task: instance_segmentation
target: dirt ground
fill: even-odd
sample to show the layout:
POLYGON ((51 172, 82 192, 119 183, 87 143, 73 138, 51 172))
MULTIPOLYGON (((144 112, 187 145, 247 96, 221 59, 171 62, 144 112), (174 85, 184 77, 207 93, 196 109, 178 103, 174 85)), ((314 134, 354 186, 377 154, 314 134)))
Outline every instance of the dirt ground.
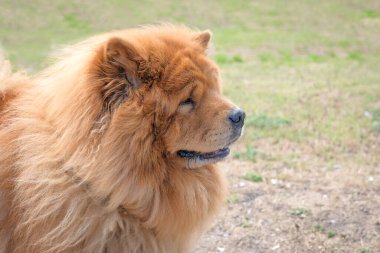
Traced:
POLYGON ((327 165, 318 157, 314 156, 305 150, 288 144, 280 143, 277 152, 286 155, 291 153, 296 154, 294 159, 299 161, 302 156, 307 167, 300 168, 300 164, 279 164, 275 161, 259 160, 255 163, 242 161, 232 158, 219 165, 227 176, 230 184, 230 195, 225 207, 207 234, 203 236, 195 253, 218 252, 246 253, 251 252, 259 253, 272 252, 290 253, 339 252, 380 253, 380 168, 379 157, 375 155, 380 151, 378 142, 366 149, 357 150, 347 153, 346 162, 352 166, 346 166, 342 158, 342 164, 327 165), (350 163, 350 157, 356 156, 356 152, 363 152, 359 155, 368 155, 369 160, 372 156, 373 162, 367 167, 356 167, 350 163), (260 182, 252 182, 242 178, 248 172, 253 172, 264 179, 260 182))

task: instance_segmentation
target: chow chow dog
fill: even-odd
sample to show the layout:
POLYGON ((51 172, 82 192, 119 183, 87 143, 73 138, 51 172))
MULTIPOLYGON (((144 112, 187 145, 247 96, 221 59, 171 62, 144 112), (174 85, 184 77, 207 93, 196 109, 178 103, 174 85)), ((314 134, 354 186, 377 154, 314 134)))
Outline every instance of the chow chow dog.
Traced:
POLYGON ((62 253, 83 252, 94 253, 149 252, 180 253, 189 252, 223 203, 226 192, 224 178, 214 164, 229 154, 229 146, 241 136, 245 113, 222 95, 218 68, 206 55, 211 36, 210 32, 196 32, 182 26, 158 25, 112 32, 93 37, 63 50, 56 57, 56 62, 33 78, 20 74, 11 74, 6 60, 1 61, 0 78, 0 253, 62 253))

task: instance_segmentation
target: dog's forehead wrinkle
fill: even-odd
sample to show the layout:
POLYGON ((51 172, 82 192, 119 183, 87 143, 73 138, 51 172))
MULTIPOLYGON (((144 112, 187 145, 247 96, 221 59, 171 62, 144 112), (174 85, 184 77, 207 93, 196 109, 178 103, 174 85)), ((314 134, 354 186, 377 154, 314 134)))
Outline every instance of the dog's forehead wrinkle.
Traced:
POLYGON ((188 63, 191 62, 190 58, 186 55, 183 54, 182 51, 177 51, 171 59, 167 61, 166 67, 165 70, 165 74, 170 77, 171 75, 172 77, 172 72, 176 70, 178 66, 182 65, 184 61, 188 63))
POLYGON ((186 77, 194 75, 197 71, 196 72, 197 69, 195 65, 190 61, 189 62, 188 58, 183 58, 185 59, 181 59, 174 64, 170 65, 170 66, 167 73, 165 73, 168 77, 169 80, 177 80, 186 77))
POLYGON ((190 53, 189 50, 184 50, 178 52, 173 60, 169 62, 167 67, 164 73, 168 81, 172 81, 175 84, 177 79, 177 83, 183 83, 187 79, 198 79, 202 82, 206 82, 209 78, 209 69, 213 67, 207 62, 203 60, 204 56, 200 57, 199 53, 195 54, 190 53))

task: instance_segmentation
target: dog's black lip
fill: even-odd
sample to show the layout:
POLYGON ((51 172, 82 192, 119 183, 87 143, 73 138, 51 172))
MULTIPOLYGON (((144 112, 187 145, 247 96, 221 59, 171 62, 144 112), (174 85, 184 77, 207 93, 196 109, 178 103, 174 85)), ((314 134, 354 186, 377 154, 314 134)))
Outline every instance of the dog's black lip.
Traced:
POLYGON ((227 147, 224 148, 220 149, 219 149, 213 152, 209 152, 205 153, 193 151, 183 150, 179 150, 177 153, 179 157, 190 159, 194 158, 198 158, 202 160, 214 159, 218 159, 223 158, 229 155, 230 151, 231 150, 227 147))

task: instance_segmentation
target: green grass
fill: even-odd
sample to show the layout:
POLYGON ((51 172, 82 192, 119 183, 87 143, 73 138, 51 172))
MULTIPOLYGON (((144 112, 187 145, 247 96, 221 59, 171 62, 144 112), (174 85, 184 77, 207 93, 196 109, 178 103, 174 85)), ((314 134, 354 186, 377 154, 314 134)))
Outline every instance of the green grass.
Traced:
POLYGON ((231 204, 235 204, 239 202, 240 202, 241 198, 240 200, 240 195, 236 194, 230 194, 227 199, 227 203, 231 204))
POLYGON ((380 11, 372 10, 373 9, 368 9, 363 11, 363 16, 369 18, 380 18, 380 11))
POLYGON ((290 211, 290 213, 291 215, 296 216, 301 218, 305 218, 305 217, 310 215, 311 213, 310 209, 304 208, 295 208, 290 211))
POLYGON ((324 230, 324 228, 322 224, 316 224, 313 226, 313 230, 316 232, 323 232, 324 230))
MULTIPOLYGON (((224 93, 246 111, 247 119, 244 138, 240 142, 247 147, 245 152, 236 152, 235 157, 254 162, 261 158, 259 150, 253 148, 258 140, 274 139, 288 141, 300 146, 311 145, 317 156, 324 160, 347 161, 344 149, 355 150, 371 144, 371 140, 379 138, 380 126, 378 113, 380 109, 380 77, 379 73, 380 59, 380 13, 377 0, 359 1, 349 0, 346 5, 337 0, 312 1, 308 0, 290 1, 271 0, 265 1, 215 1, 134 1, 130 0, 94 1, 52 1, 2 0, 0 11, 0 47, 4 48, 16 69, 24 69, 33 74, 46 65, 45 60, 50 53, 65 44, 75 42, 96 33, 144 24, 165 21, 184 24, 201 29, 210 29, 213 33, 213 52, 211 56, 220 66, 223 79, 224 93), (367 110, 374 114, 371 119, 362 115, 367 110)), ((359 166, 370 162, 358 154, 349 158, 359 166)), ((287 161, 290 157, 276 156, 278 160, 287 161)), ((378 159, 371 159, 373 166, 378 159)))
POLYGON ((252 225, 248 216, 248 214, 245 214, 243 217, 243 219, 239 226, 243 228, 248 228, 252 226, 252 225))
POLYGON ((289 126, 293 123, 289 120, 284 118, 278 117, 270 117, 266 115, 252 115, 247 118, 246 122, 246 126, 248 127, 253 126, 253 127, 262 129, 267 128, 274 129, 287 126, 289 126))
POLYGON ((237 151, 234 153, 234 157, 238 159, 243 159, 248 160, 254 162, 256 161, 257 157, 259 154, 256 148, 255 148, 251 146, 247 145, 246 148, 247 149, 243 152, 237 151))
POLYGON ((245 228, 251 227, 251 223, 250 225, 249 220, 246 219, 244 220, 240 223, 240 227, 245 228))
POLYGON ((380 133, 380 109, 377 109, 373 110, 369 111, 371 112, 367 112, 368 115, 370 119, 372 126, 372 130, 380 133))
POLYGON ((263 177, 259 175, 257 175, 253 173, 248 173, 246 174, 242 177, 246 180, 253 182, 261 182, 263 181, 263 177))
POLYGON ((329 238, 333 238, 338 234, 334 231, 328 231, 327 236, 329 238))
POLYGON ((220 64, 240 63, 244 61, 243 60, 241 56, 237 54, 236 54, 232 56, 228 56, 224 54, 217 54, 215 57, 215 61, 220 64))

